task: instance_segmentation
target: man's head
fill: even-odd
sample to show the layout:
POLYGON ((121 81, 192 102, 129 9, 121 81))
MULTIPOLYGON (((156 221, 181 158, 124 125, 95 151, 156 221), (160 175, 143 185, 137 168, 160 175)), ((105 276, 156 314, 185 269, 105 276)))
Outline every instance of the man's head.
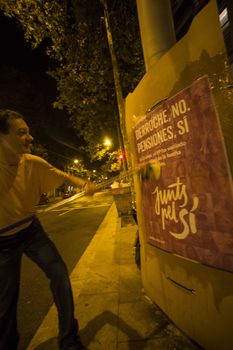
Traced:
POLYGON ((31 143, 34 138, 30 135, 28 126, 24 120, 22 115, 18 112, 6 109, 0 109, 0 146, 4 148, 6 152, 7 151, 18 154, 30 153, 31 149, 31 143))

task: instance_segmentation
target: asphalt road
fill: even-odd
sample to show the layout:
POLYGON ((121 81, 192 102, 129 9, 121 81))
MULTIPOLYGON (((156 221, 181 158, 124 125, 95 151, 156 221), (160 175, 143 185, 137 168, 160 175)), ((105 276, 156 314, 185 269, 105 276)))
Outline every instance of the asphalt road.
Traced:
MULTIPOLYGON (((107 193, 96 193, 93 197, 87 196, 81 197, 56 208, 44 212, 38 213, 40 220, 58 249, 66 263, 70 274, 81 257, 105 216, 112 202, 112 197, 107 193)), ((22 264, 21 282, 20 295, 18 307, 18 326, 20 334, 20 339, 19 350, 26 350, 29 343, 37 329, 46 315, 53 302, 52 296, 49 287, 49 283, 43 272, 32 262, 27 257, 23 257, 22 264)), ((44 209, 40 207, 40 211, 44 209)))

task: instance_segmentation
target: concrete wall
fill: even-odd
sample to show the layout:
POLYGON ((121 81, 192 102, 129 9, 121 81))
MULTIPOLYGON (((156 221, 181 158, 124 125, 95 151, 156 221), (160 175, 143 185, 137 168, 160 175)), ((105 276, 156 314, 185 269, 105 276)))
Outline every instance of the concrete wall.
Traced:
MULTIPOLYGON (((182 330, 206 349, 217 350, 228 350, 233 348, 233 334, 232 330, 233 318, 233 274, 209 267, 158 249, 147 243, 145 232, 139 178, 136 174, 134 177, 141 249, 142 268, 141 268, 143 284, 147 294, 174 322, 182 330), (172 280, 187 287, 186 291, 172 280)), ((218 13, 215 1, 210 1, 196 17, 193 22, 187 35, 167 52, 145 75, 135 90, 126 97, 126 124, 127 132, 133 157, 133 165, 136 166, 132 129, 138 119, 145 115, 147 110, 163 99, 173 95, 191 84, 199 77, 208 74, 213 87, 216 105, 220 118, 230 161, 232 166, 232 106, 226 106, 226 100, 223 104, 223 96, 219 84, 219 77, 224 73, 225 49, 222 34, 218 22, 218 13)))

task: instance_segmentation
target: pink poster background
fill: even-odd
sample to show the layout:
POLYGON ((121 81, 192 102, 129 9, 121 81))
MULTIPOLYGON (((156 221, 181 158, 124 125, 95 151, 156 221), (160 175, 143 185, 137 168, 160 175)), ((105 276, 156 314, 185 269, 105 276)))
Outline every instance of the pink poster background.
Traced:
POLYGON ((150 243, 162 249, 200 262, 204 264, 233 272, 233 201, 231 179, 222 137, 209 85, 208 78, 204 76, 193 84, 165 102, 138 122, 134 128, 135 146, 138 164, 151 164, 150 170, 141 174, 141 186, 146 232, 150 243), (159 161, 161 165, 161 173, 159 179, 155 178, 152 165, 159 161))

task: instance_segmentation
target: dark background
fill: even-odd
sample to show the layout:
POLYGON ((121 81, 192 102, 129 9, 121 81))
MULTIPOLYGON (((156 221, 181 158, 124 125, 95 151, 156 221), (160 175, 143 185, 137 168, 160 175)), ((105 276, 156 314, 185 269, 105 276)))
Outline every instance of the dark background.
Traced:
POLYGON ((38 49, 33 50, 30 45, 24 38, 23 32, 14 20, 6 17, 0 11, 0 42, 1 46, 0 63, 0 108, 8 108, 17 110, 24 115, 30 127, 35 140, 44 146, 48 151, 48 160, 55 165, 62 168, 75 158, 82 158, 83 156, 78 148, 83 142, 77 136, 69 120, 69 117, 65 111, 53 109, 52 104, 56 99, 57 95, 56 84, 55 80, 46 73, 54 62, 50 61, 46 55, 45 50, 45 45, 42 44, 38 49))

